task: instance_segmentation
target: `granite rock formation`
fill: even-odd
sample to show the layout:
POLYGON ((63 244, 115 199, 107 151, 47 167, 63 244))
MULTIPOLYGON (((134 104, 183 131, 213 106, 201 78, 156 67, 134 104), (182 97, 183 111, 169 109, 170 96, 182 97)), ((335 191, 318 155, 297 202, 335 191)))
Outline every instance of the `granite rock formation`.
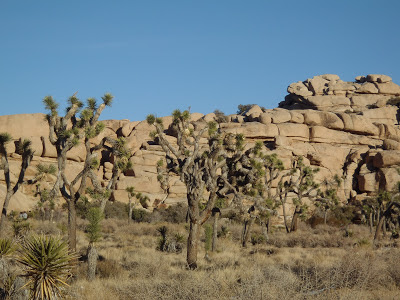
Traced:
MULTIPOLYGON (((195 130, 202 128, 208 121, 217 120, 221 129, 227 132, 244 134, 249 147, 259 140, 266 142, 273 153, 277 153, 288 169, 294 156, 303 156, 305 163, 320 168, 316 178, 321 181, 339 174, 343 179, 339 194, 343 202, 358 201, 383 189, 390 190, 400 179, 397 169, 400 164, 400 134, 397 103, 400 102, 400 88, 389 76, 372 74, 365 76, 357 76, 354 82, 343 82, 337 75, 325 74, 291 84, 288 88, 288 94, 276 109, 264 109, 256 105, 242 114, 226 116, 223 120, 213 113, 207 114, 193 113, 191 116, 195 130)), ((164 158, 164 154, 160 146, 153 143, 149 135, 153 129, 146 121, 108 120, 104 131, 97 139, 107 136, 116 137, 125 136, 131 150, 133 167, 120 176, 114 196, 115 200, 127 202, 128 196, 125 187, 134 186, 135 190, 149 196, 152 203, 157 199, 165 199, 165 195, 158 182, 156 166, 157 161, 164 158)), ((39 163, 55 163, 56 152, 48 139, 48 126, 43 114, 29 114, 25 115, 0 116, 0 132, 9 132, 15 140, 14 144, 9 145, 10 163, 13 173, 17 174, 20 161, 14 145, 22 138, 28 138, 32 140, 35 156, 27 174, 28 178, 34 176, 35 166, 39 163)), ((35 204, 34 187, 25 186, 18 198, 11 202, 10 208, 16 210, 28 210, 35 204)), ((172 177, 170 195, 164 202, 169 205, 186 200, 186 186, 176 177, 172 177)), ((69 152, 68 171, 71 177, 81 170, 85 152, 81 145, 69 152)), ((109 153, 103 153, 98 173, 104 184, 111 178, 112 158, 109 153)), ((163 117, 165 129, 172 123, 172 116, 163 117)), ((176 141, 172 130, 166 130, 172 143, 176 141)), ((4 176, 0 171, 0 184, 4 185, 4 176)), ((0 197, 4 191, 0 187, 0 197)))

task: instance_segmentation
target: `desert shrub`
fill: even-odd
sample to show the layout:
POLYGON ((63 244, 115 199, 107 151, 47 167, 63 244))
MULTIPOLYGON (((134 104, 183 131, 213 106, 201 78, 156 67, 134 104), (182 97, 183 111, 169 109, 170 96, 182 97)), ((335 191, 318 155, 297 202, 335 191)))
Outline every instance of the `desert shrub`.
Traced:
POLYGON ((18 219, 14 221, 13 222, 12 226, 14 235, 14 237, 20 238, 18 237, 24 237, 31 229, 31 224, 27 221, 19 219, 18 219))
POLYGON ((38 233, 46 235, 58 235, 62 233, 61 229, 59 228, 58 224, 51 223, 47 222, 40 222, 35 225, 35 231, 38 233))
MULTIPOLYGON (((102 221, 102 232, 106 234, 110 234, 116 232, 118 229, 118 225, 115 219, 106 219, 102 221)), ((85 228, 86 230, 86 227, 85 228)))
MULTIPOLYGON (((89 201, 87 197, 82 197, 76 204, 76 210, 77 216, 81 217, 79 218, 85 219, 86 216, 89 210, 92 205, 89 201)), ((62 208, 66 210, 68 209, 68 205, 65 201, 62 205, 62 208)))
POLYGON ((229 235, 229 230, 227 226, 222 225, 220 229, 219 231, 218 229, 217 236, 219 238, 223 238, 227 237, 228 233, 229 235))
POLYGON ((135 207, 132 211, 132 219, 136 222, 149 222, 151 219, 151 213, 148 212, 142 209, 135 209, 135 207))
POLYGON ((224 113, 224 112, 221 111, 217 109, 213 111, 215 112, 214 113, 216 117, 215 121, 218 123, 225 123, 229 121, 228 115, 227 117, 224 113))
POLYGON ((165 208, 155 209, 153 212, 150 217, 150 221, 153 222, 158 222, 179 223, 184 223, 186 220, 187 209, 187 205, 186 205, 182 203, 177 203, 179 204, 169 206, 168 208, 164 209, 165 208))
POLYGON ((168 229, 166 226, 162 226, 156 229, 159 232, 160 236, 158 240, 156 249, 163 252, 166 252, 181 253, 184 246, 184 238, 182 234, 176 233, 171 236, 168 236, 168 229))
POLYGON ((102 259, 104 260, 100 260, 97 264, 96 275, 100 278, 114 278, 118 277, 121 273, 123 269, 119 263, 115 260, 111 259, 102 259))
POLYGON ((104 215, 105 219, 114 218, 118 219, 125 218, 128 213, 128 208, 126 204, 118 201, 107 201, 107 203, 104 211, 104 215))
POLYGON ((345 206, 341 206, 336 208, 331 211, 329 224, 336 226, 344 226, 352 223, 356 217, 356 212, 357 208, 355 206, 347 205, 345 206))
POLYGON ((262 244, 266 242, 266 239, 264 235, 260 234, 253 233, 251 236, 250 240, 252 244, 253 245, 262 244))

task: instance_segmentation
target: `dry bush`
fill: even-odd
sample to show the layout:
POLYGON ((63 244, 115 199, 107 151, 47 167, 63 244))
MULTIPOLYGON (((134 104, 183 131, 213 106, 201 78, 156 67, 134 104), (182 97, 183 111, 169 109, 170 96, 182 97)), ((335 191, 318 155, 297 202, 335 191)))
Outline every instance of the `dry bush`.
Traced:
POLYGON ((122 268, 119 262, 116 261, 111 259, 103 259, 105 260, 100 260, 97 265, 96 275, 100 278, 104 278, 117 277, 121 274, 122 268))

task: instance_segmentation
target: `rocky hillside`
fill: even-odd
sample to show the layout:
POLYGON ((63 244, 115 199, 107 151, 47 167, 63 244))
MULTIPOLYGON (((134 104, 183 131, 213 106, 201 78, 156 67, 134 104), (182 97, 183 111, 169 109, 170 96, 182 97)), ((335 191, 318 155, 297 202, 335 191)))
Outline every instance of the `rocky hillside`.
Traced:
MULTIPOLYGON (((344 178, 339 195, 343 201, 359 200, 382 189, 390 190, 400 179, 397 169, 400 164, 400 135, 397 104, 400 100, 400 87, 387 75, 378 75, 358 76, 354 82, 343 82, 337 75, 325 74, 291 84, 288 88, 288 94, 278 108, 265 110, 256 105, 242 114, 223 117, 211 113, 206 115, 195 113, 191 114, 195 130, 202 127, 207 121, 217 120, 221 129, 227 132, 244 134, 248 145, 252 145, 257 140, 263 140, 284 162, 288 169, 293 156, 304 156, 306 163, 321 168, 317 176, 319 181, 337 175, 344 178)), ((161 147, 152 143, 148 134, 154 129, 145 121, 105 120, 106 128, 98 140, 105 136, 126 137, 132 152, 133 167, 120 176, 114 196, 115 200, 127 202, 128 198, 124 188, 130 186, 150 197, 151 201, 166 198, 157 180, 156 162, 164 156, 161 147)), ((48 140, 48 126, 43 114, 0 116, 0 132, 9 132, 15 140, 9 147, 11 169, 15 176, 11 179, 16 180, 20 162, 15 146, 21 138, 28 138, 32 140, 35 155, 32 164, 27 173, 28 178, 33 177, 37 163, 55 163, 56 153, 55 149, 48 140)), ((25 186, 11 202, 10 209, 19 210, 28 210, 38 201, 34 196, 35 187, 25 186)), ((68 172, 71 177, 81 170, 85 153, 82 146, 77 146, 68 155, 69 161, 68 172)), ((171 182, 170 196, 166 201, 167 205, 186 200, 186 188, 177 176, 171 182)), ((98 171, 104 185, 111 177, 110 154, 103 151, 101 165, 98 171)), ((0 171, 0 198, 4 193, 4 176, 0 171)), ((165 129, 172 123, 172 117, 163 117, 165 129)), ((50 184, 52 179, 48 178, 44 185, 50 184)), ((175 136, 169 135, 171 142, 175 140, 175 136)))

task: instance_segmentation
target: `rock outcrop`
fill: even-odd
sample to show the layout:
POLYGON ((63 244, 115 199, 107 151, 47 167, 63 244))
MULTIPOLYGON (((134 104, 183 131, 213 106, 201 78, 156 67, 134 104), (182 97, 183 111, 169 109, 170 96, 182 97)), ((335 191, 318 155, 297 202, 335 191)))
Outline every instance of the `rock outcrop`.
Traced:
MULTIPOLYGON (((249 147, 258 140, 268 143, 271 153, 277 153, 288 169, 293 156, 304 156, 306 163, 321 169, 317 176, 320 181, 338 174, 343 180, 340 192, 341 201, 359 199, 377 193, 379 189, 391 189, 400 178, 397 168, 400 164, 400 129, 398 123, 398 109, 396 105, 400 100, 400 88, 389 76, 372 74, 365 76, 358 76, 354 82, 343 82, 337 75, 327 74, 291 84, 288 88, 288 94, 276 109, 264 109, 256 105, 243 114, 227 116, 219 126, 223 131, 243 134, 249 147)), ((124 188, 131 186, 149 197, 151 201, 166 198, 157 180, 156 162, 164 157, 164 153, 159 145, 155 145, 148 136, 153 129, 144 121, 110 120, 105 121, 106 129, 98 139, 107 136, 115 137, 124 136, 131 150, 133 167, 120 176, 114 196, 116 200, 127 202, 129 198, 124 188)), ((40 162, 55 163, 56 152, 48 140, 48 127, 43 114, 0 116, 0 132, 10 132, 17 143, 20 138, 28 138, 32 140, 35 153, 33 163, 26 174, 33 177, 35 165, 40 162)), ((171 178, 170 196, 165 203, 170 204, 186 200, 186 188, 179 178, 171 178)), ((84 149, 79 146, 69 153, 71 175, 77 173, 84 158, 84 149)), ((111 177, 111 157, 104 152, 98 173, 105 185, 111 177)), ((195 131, 203 128, 207 122, 218 118, 214 113, 203 115, 195 112, 192 116, 195 131)), ((10 144, 9 149, 14 174, 17 174, 19 157, 15 152, 15 146, 10 144)), ((33 189, 28 187, 24 189, 25 197, 33 200, 33 189)), ((165 129, 172 123, 172 117, 163 117, 165 129)), ((176 142, 173 131, 166 129, 169 138, 172 143, 176 142)), ((20 201, 12 201, 11 209, 20 209, 20 201)), ((0 182, 5 179, 0 177, 0 182)))

